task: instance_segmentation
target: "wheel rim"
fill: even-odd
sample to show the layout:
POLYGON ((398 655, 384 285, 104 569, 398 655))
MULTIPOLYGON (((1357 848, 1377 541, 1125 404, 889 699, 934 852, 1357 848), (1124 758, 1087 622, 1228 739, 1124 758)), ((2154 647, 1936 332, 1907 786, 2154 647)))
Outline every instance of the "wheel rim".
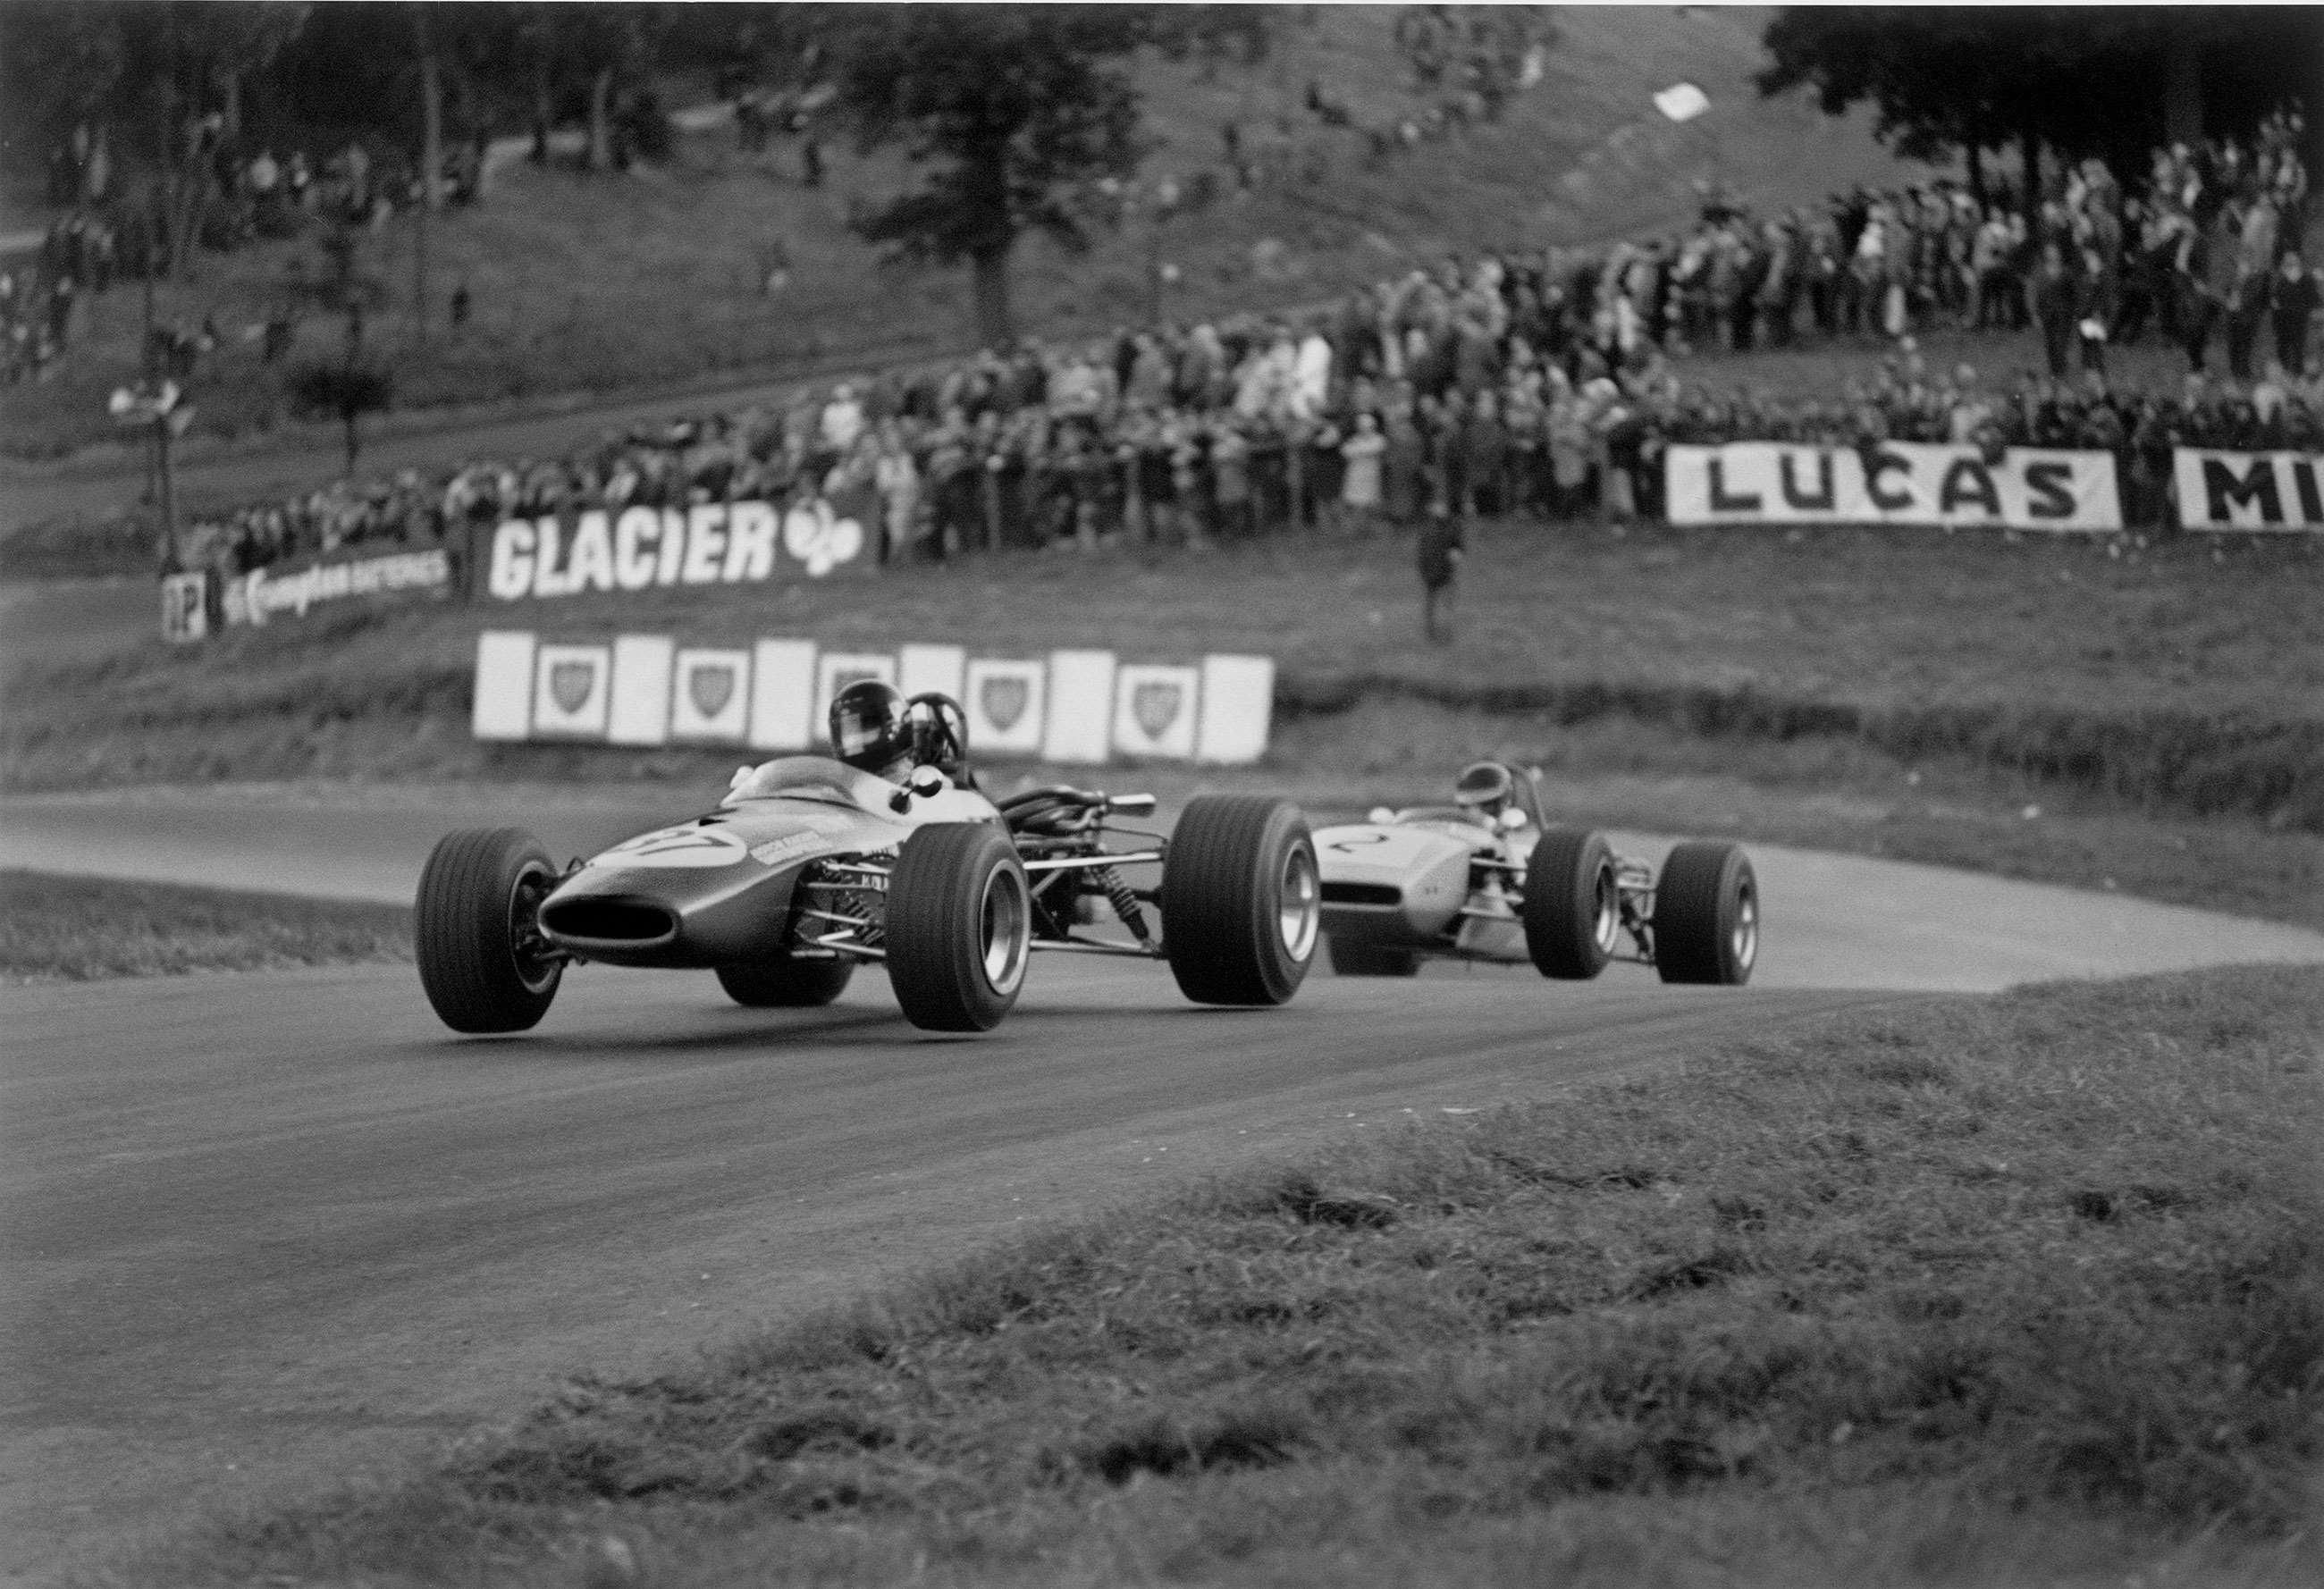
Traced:
POLYGON ((1758 921, 1755 886, 1748 882, 1739 886, 1737 896, 1735 921, 1729 939, 1736 969, 1739 972, 1748 972, 1754 965, 1758 937, 1758 921))
POLYGON ((537 861, 526 863, 512 884, 509 911, 509 937, 512 961, 521 984, 533 995, 543 993, 555 983, 562 964, 561 958, 542 934, 539 923, 540 909, 557 882, 545 866, 537 861))
POLYGON ((980 908, 981 960, 983 977, 994 992, 1006 996, 1015 991, 1024 974, 1029 939, 1029 912, 1024 878, 1013 867, 997 866, 986 876, 980 908))
POLYGON ((1282 944, 1294 961, 1304 961, 1312 954, 1320 928, 1320 884, 1315 859, 1311 848, 1304 843, 1294 844, 1285 861, 1280 887, 1278 928, 1282 944))
POLYGON ((1613 868, 1602 863, 1596 870, 1592 882, 1591 938, 1600 958, 1610 956, 1616 948, 1619 929, 1618 889, 1613 868))

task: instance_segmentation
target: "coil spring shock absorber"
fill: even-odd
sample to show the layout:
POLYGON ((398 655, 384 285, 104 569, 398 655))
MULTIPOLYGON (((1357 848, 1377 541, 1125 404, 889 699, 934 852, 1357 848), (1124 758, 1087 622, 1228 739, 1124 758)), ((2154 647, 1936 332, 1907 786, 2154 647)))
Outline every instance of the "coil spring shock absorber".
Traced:
POLYGON ((1148 951, 1157 951, 1158 946, 1148 930, 1140 904, 1134 891, 1115 868, 1093 868, 1093 878, 1103 891, 1121 922, 1148 951))

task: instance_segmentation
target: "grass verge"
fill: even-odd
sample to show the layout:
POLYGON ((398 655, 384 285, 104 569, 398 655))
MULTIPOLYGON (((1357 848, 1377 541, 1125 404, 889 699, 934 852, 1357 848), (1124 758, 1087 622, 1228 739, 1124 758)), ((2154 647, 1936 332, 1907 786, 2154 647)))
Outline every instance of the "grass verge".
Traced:
POLYGON ((1285 537, 1203 556, 1138 547, 1087 556, 1027 553, 810 588, 676 590, 479 609, 446 603, 318 615, 173 651, 156 637, 103 659, 23 666, 0 730, 0 778, 14 789, 309 776, 486 776, 508 756, 467 738, 475 630, 487 624, 602 637, 622 629, 673 632, 704 644, 790 632, 843 647, 888 647, 910 639, 971 641, 982 654, 1038 656, 1056 646, 1102 644, 1136 657, 1256 649, 1277 657, 1281 716, 1330 716, 1380 696, 1545 717, 1563 730, 1622 721, 1729 745, 1853 744, 1905 764, 1941 759, 1991 768, 2149 813, 2231 816, 2324 833, 2323 547, 2149 547, 1851 531, 1789 535, 1499 524, 1480 528, 1466 575, 1460 642, 1438 648, 1421 640, 1407 542, 1285 537))
POLYGON ((2179 1581, 2306 1584, 2324 1563, 2312 1526, 2324 1437, 2324 1194, 2315 1161, 2324 972, 2249 968, 1898 1006, 1748 1044, 1674 1072, 1393 1134, 1046 1234, 649 1380, 574 1382, 556 1404, 466 1446, 415 1483, 216 1528, 134 1567, 170 1581, 943 1583, 1809 1584, 2179 1581))
POLYGON ((411 952, 411 912, 405 907, 48 874, 0 868, 0 982, 78 981, 209 970, 247 970, 409 959, 411 952))

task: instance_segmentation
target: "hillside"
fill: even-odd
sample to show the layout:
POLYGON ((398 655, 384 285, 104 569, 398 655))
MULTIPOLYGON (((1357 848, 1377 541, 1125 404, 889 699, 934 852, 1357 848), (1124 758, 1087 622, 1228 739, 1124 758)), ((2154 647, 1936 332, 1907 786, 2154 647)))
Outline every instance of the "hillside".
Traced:
MULTIPOLYGON (((1154 150, 1145 171, 1214 186, 1215 202, 1168 223, 1158 239, 1137 221, 1078 258, 1036 243, 1020 258, 1017 301, 1027 331, 1052 336, 1146 317, 1149 257, 1179 267, 1162 311, 1175 317, 1311 301, 1456 249, 1577 243, 1674 223, 1691 212, 1699 182, 1713 177, 1763 208, 1812 201, 1855 180, 1887 181, 1907 170, 1876 146, 1862 121, 1829 122, 1803 101, 1761 103, 1750 90, 1764 11, 1580 8, 1562 13, 1543 80, 1511 101, 1502 119, 1399 151, 1369 170, 1364 126, 1388 128, 1427 111, 1391 41, 1393 8, 1321 7, 1291 14, 1268 60, 1250 69, 1154 61, 1140 66, 1154 150), (1704 87, 1715 108, 1683 129, 1661 120, 1647 96, 1682 78, 1704 87), (1236 123, 1249 160, 1284 175, 1242 192, 1224 163, 1223 125, 1236 123), (1360 125, 1328 127, 1305 106, 1311 80, 1360 125)), ((765 373, 833 361, 873 361, 960 349, 969 339, 965 272, 887 266, 846 228, 850 215, 893 192, 907 176, 899 157, 829 148, 822 187, 805 188, 796 141, 744 154, 729 126, 685 136, 672 162, 617 179, 515 162, 498 170, 484 203, 431 221, 426 243, 437 317, 424 348, 414 344, 415 227, 401 217, 364 239, 362 266, 385 300, 368 321, 367 346, 393 351, 400 408, 477 403, 765 373), (461 282, 472 292, 475 317, 456 336, 443 325, 444 303, 461 282), (783 291, 759 290, 777 242, 792 265, 783 291)), ((324 272, 318 250, 303 240, 201 257, 195 280, 160 289, 157 316, 193 326, 212 317, 222 336, 195 381, 198 435, 243 437, 286 425, 280 367, 262 364, 256 331, 271 306, 324 272)), ((51 457, 112 437, 104 398, 135 372, 140 294, 118 288, 88 306, 74 352, 51 378, 0 392, 0 447, 15 458, 51 457)), ((339 347, 338 320, 310 307, 300 318, 296 357, 339 347)))

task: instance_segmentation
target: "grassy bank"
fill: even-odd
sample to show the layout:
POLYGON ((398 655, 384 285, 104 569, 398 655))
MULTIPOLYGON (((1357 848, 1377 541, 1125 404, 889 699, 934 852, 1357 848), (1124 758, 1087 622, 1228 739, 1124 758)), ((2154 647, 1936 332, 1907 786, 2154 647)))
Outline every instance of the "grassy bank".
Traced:
POLYGON ((409 959, 412 916, 409 908, 0 869, 0 981, 78 981, 212 970, 245 970, 409 959))
POLYGON ((487 775, 503 755, 467 739, 475 630, 484 624, 536 626, 553 635, 665 630, 704 642, 774 633, 880 648, 914 638, 961 640, 996 656, 1095 643, 1137 657, 1255 649, 1278 658, 1282 716, 1294 722, 1385 696, 1538 718, 1563 731, 1607 721, 1743 748, 1813 743, 1860 746, 1897 762, 1977 766, 2150 813, 2236 816, 2293 831, 2324 833, 2324 550, 2299 540, 2224 549, 2179 544, 2115 554, 2084 542, 1846 531, 1789 535, 1501 524, 1481 527, 1465 574, 1460 642, 1442 648, 1422 642, 1406 542, 1285 537, 1213 553, 1019 554, 810 588, 668 591, 477 609, 442 604, 313 616, 173 652, 155 638, 115 657, 23 672, 0 734, 7 786, 23 789, 189 779, 487 775))
POLYGON ((649 1380, 588 1382, 409 1484, 221 1527, 139 1564, 124 1581, 595 1582, 1471 1584, 1884 1583, 2313 1582, 2313 1469, 2324 1448, 2324 1196, 2314 1159, 2324 974, 2257 968, 1902 1006, 1740 1047, 1681 1072, 1413 1127, 1034 1238, 649 1380))

